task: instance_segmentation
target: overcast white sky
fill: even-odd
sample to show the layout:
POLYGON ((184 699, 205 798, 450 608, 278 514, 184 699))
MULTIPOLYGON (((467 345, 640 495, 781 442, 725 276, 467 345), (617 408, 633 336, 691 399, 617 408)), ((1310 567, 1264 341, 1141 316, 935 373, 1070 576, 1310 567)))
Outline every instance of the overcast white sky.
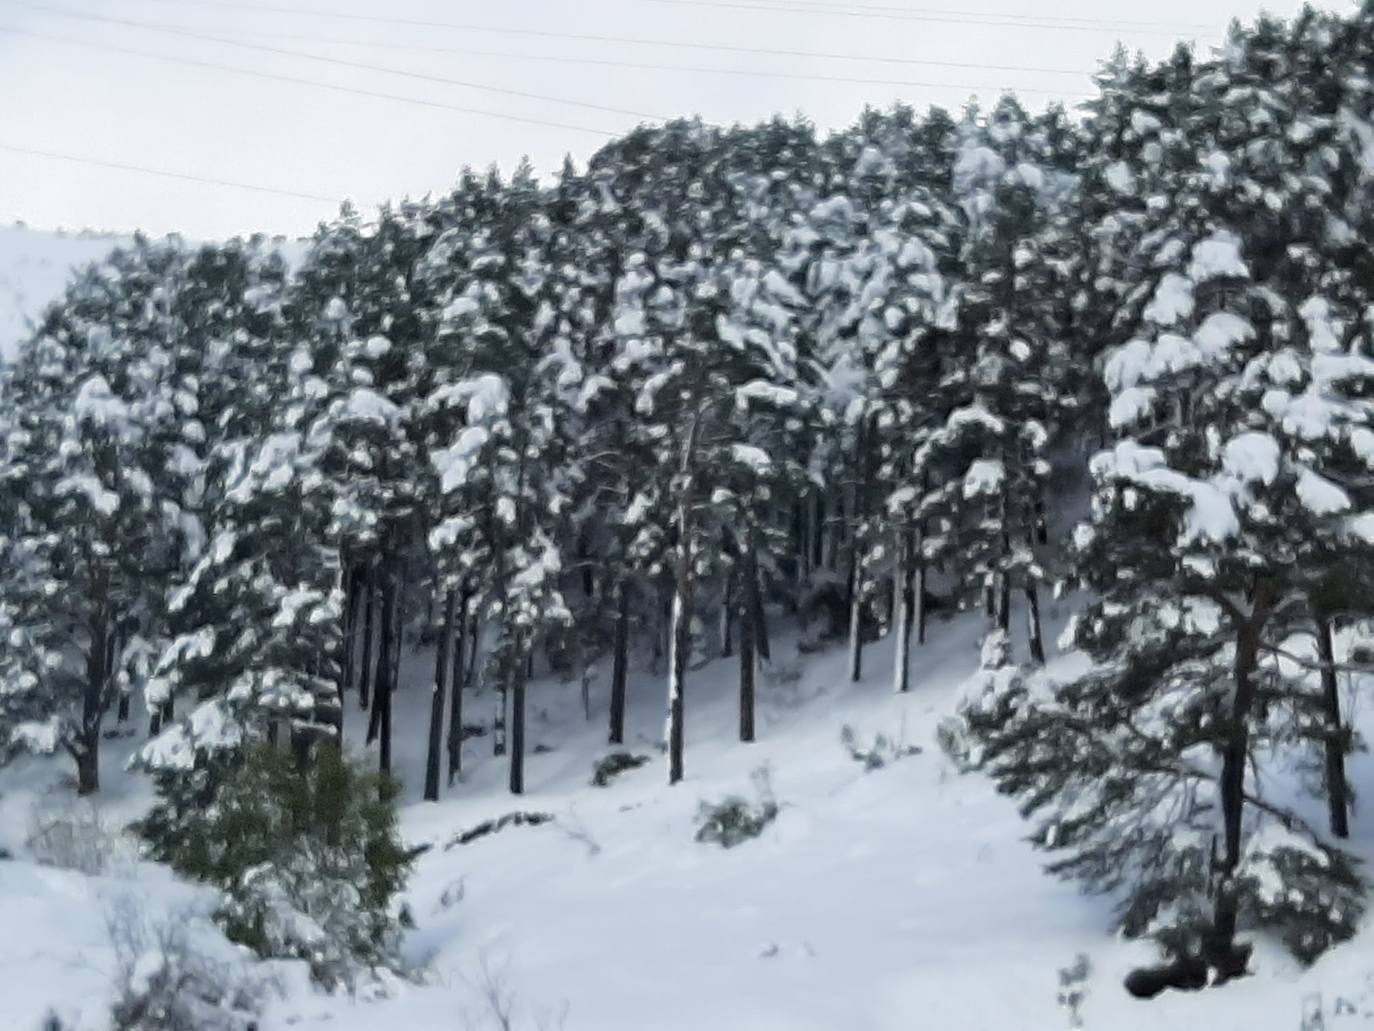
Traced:
MULTIPOLYGON (((184 233, 203 238, 249 232, 305 234, 337 207, 332 201, 283 197, 16 154, 4 147, 38 150, 355 201, 366 209, 389 197, 444 190, 463 165, 508 167, 526 153, 541 171, 555 168, 567 151, 584 160, 605 139, 584 128, 617 134, 643 118, 563 103, 571 101, 662 117, 696 113, 713 122, 754 121, 779 111, 804 113, 824 128, 846 124, 865 103, 960 106, 972 93, 992 99, 1001 87, 1018 88, 1027 103, 1080 99, 1091 89, 1089 75, 1117 40, 1159 57, 1181 36, 1212 46, 1231 17, 1252 18, 1261 7, 1246 0, 1109 0, 1030 4, 1000 0, 237 0, 0 0, 0 223, 21 218, 33 226, 184 233), (546 96, 524 98, 185 36, 185 32, 546 96), (530 32, 625 37, 683 43, 865 56, 866 61, 719 51, 535 35, 530 32), (241 74, 234 68, 566 125, 532 124, 241 74), (711 73, 708 68, 901 81, 914 85, 868 84, 711 73), (911 63, 927 61, 1057 69, 1069 74, 911 63), (671 68, 626 67, 583 62, 618 62, 671 68)), ((1271 0, 1264 9, 1290 16, 1299 0, 1271 0)))

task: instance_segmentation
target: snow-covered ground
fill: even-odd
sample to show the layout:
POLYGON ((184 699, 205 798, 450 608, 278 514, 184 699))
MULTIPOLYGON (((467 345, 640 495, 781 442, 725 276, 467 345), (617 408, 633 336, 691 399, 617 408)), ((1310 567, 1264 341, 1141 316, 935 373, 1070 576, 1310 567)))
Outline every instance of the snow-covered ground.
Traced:
MULTIPOLYGON (((492 758, 489 737, 467 742, 467 778, 438 804, 419 802, 430 656, 409 658, 396 721, 397 769, 407 784, 402 828, 409 843, 434 845, 418 862, 406 898, 419 926, 407 936, 407 957, 430 970, 423 984, 403 984, 380 1002, 311 996, 297 985, 268 1013, 265 1029, 317 1026, 350 1031, 392 1026, 421 1030, 495 1027, 482 988, 499 981, 516 1001, 515 1027, 600 1031, 911 1031, 1043 1031, 1071 1026, 1057 1002, 1058 971, 1084 952, 1093 962, 1082 1019, 1094 1031, 1203 1027, 1220 1031, 1299 1031, 1305 1011, 1321 1005, 1329 1029, 1374 1021, 1374 963, 1364 935, 1305 972, 1261 942, 1252 977, 1218 990, 1135 1002, 1120 988, 1125 971, 1152 958, 1151 948, 1110 936, 1108 904, 1044 875, 1014 807, 979 776, 959 776, 934 743, 934 732, 975 663, 980 619, 933 625, 930 641, 914 659, 913 691, 902 698, 890 694, 887 645, 869 648, 865 682, 848 685, 838 652, 798 659, 789 645, 761 687, 760 741, 733 744, 734 664, 727 660, 695 673, 688 684, 688 780, 669 789, 660 752, 662 681, 643 669, 632 682, 630 748, 654 759, 603 788, 589 786, 592 762, 604 753, 604 683, 592 692, 593 721, 584 722, 579 684, 539 683, 531 696, 531 749, 525 798, 506 794, 504 760, 492 758), (693 841, 699 802, 752 791, 751 774, 765 765, 782 810, 761 838, 728 851, 693 841), (839 744, 844 724, 863 741, 880 732, 923 751, 867 773, 839 744), (517 809, 553 813, 554 824, 512 827, 460 847, 445 847, 461 830, 517 809)), ((50 1005, 80 1028, 100 1028, 115 962, 106 931, 107 915, 131 895, 152 913, 193 913, 198 895, 155 867, 127 862, 101 879, 21 863, 0 863, 0 913, 5 927, 22 929, 0 939, 0 1028, 31 1029, 50 1005)), ((66 764, 28 760, 0 773, 0 847, 17 845, 35 802, 67 774, 66 764)), ((132 741, 116 741, 108 748, 101 805, 111 823, 127 819, 145 804, 146 787, 116 772, 132 741)), ((1374 789, 1374 765, 1359 756, 1350 771, 1358 788, 1374 789)), ((1357 813, 1360 852, 1374 856, 1374 834, 1357 813)), ((489 717, 492 697, 480 694, 469 702, 472 719, 489 717)), ((1061 675, 1078 665, 1075 656, 1059 656, 1048 672, 1061 675)), ((360 714, 354 713, 348 733, 361 738, 360 714)))

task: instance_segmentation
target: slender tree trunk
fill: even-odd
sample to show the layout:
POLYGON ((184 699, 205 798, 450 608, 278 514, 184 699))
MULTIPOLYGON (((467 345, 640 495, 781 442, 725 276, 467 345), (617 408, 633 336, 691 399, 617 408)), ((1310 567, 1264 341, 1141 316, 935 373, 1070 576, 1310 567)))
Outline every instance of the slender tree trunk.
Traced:
POLYGON ((351 566, 347 567, 346 581, 346 608, 344 624, 344 650, 343 677, 340 687, 340 705, 344 704, 354 682, 356 659, 356 635, 358 627, 361 580, 358 568, 351 566))
POLYGON ((90 627, 90 640, 87 653, 86 674, 82 703, 82 719, 75 756, 77 768, 78 794, 84 796, 97 792, 100 788, 99 765, 100 732, 104 711, 105 692, 111 669, 109 642, 109 616, 106 604, 109 577, 102 572, 93 579, 92 588, 97 607, 96 615, 90 627))
POLYGON ((827 504, 826 492, 822 490, 817 492, 816 547, 816 564, 821 568, 829 570, 835 568, 836 539, 835 520, 827 504))
POLYGON ((496 714, 493 726, 493 757, 504 757, 507 752, 507 728, 508 694, 505 671, 502 671, 501 682, 497 687, 496 714))
POLYGON ((360 707, 365 710, 369 708, 373 671, 374 629, 376 589, 369 572, 365 570, 362 574, 362 590, 365 597, 364 616, 364 631, 362 663, 358 678, 359 699, 360 707))
MULTIPOLYGON (((1009 570, 1004 568, 997 578, 997 597, 996 620, 997 628, 1005 633, 1010 633, 1011 585, 1011 578, 1009 570)), ((1011 555, 1010 534, 1004 529, 1002 533, 1002 554, 1004 563, 1008 563, 1011 555)), ((1004 497, 1001 511, 1004 527, 1006 516, 1006 506, 1004 497)))
POLYGON ((752 625, 754 618, 753 607, 747 601, 739 607, 740 630, 739 639, 739 733, 741 742, 749 743, 755 741, 755 646, 756 636, 752 625))
MULTIPOLYGON (((524 793, 525 721, 526 685, 528 666, 526 661, 518 655, 512 666, 513 681, 511 691, 509 784, 511 793, 519 795, 524 793)), ((522 650, 525 645, 522 636, 517 643, 522 650)))
POLYGON ((383 571, 382 576, 379 644, 374 689, 366 740, 369 745, 381 737, 384 756, 382 770, 389 771, 390 751, 390 741, 386 739, 384 724, 389 728, 390 716, 387 710, 393 685, 391 679, 394 671, 395 591, 393 576, 390 571, 383 571))
MULTIPOLYGON (((116 631, 108 635, 108 645, 105 657, 105 665, 107 670, 113 670, 117 652, 123 647, 122 635, 116 631)), ((117 723, 121 724, 127 722, 130 716, 131 700, 131 693, 127 689, 120 692, 117 711, 117 723)))
POLYGON ((897 694, 909 691, 910 641, 913 620, 911 574, 908 534, 900 526, 895 533, 895 560, 896 566, 893 588, 897 614, 894 623, 895 639, 894 690, 897 694))
POLYGON ((448 782, 450 786, 460 777, 462 768, 462 750, 464 738, 463 718, 463 692, 465 684, 464 659, 464 645, 466 640, 469 603, 469 595, 464 591, 453 632, 451 675, 451 707, 447 742, 448 752, 448 782))
POLYGON ((439 799, 441 756, 443 741, 443 728, 450 677, 449 665, 456 607, 454 590, 450 588, 446 595, 443 626, 440 634, 436 659, 429 731, 424 796, 425 801, 435 801, 439 799))
POLYGON ((405 648, 405 597, 402 580, 398 577, 393 589, 395 596, 393 603, 395 608, 395 626, 393 642, 393 668, 390 683, 390 690, 393 696, 401 685, 402 660, 405 648))
MULTIPOLYGON (((671 626, 669 642, 669 692, 668 719, 669 785, 679 783, 684 777, 684 720, 685 716, 684 691, 690 644, 690 603, 691 597, 690 566, 680 562, 679 577, 679 584, 673 595, 671 626)), ((691 546, 685 540, 682 545, 685 551, 691 546)))
POLYGON ((1325 782, 1331 830, 1334 836, 1344 839, 1349 837, 1349 815, 1348 784, 1345 771, 1346 732, 1342 722, 1335 658, 1332 621, 1324 612, 1317 609, 1315 618, 1326 724, 1325 759, 1325 782))
MULTIPOLYGON (((1254 698, 1254 675, 1257 665, 1259 642, 1258 618, 1253 616, 1238 628, 1233 672, 1234 695, 1227 736, 1223 749, 1219 788, 1224 834, 1224 850, 1216 894, 1213 939, 1209 944, 1215 956, 1230 954, 1233 950, 1238 918, 1238 900, 1234 877, 1242 856, 1245 775, 1249 751, 1249 727, 1254 698)), ((1260 609, 1256 599, 1256 613, 1260 609)))
POLYGON ((726 658, 732 657, 734 652, 733 632, 735 615, 734 610, 735 604, 734 593, 735 581, 738 575, 737 571, 733 571, 726 575, 723 601, 720 612, 720 619, 721 657, 726 658))
POLYGON ((869 458, 866 452, 867 442, 867 420, 859 423, 856 440, 855 453, 856 477, 854 483, 851 509, 850 582, 849 675, 851 682, 857 683, 862 677, 863 556, 861 527, 865 516, 866 500, 869 488, 869 458))
POLYGON ((755 640, 756 654, 766 662, 771 662, 771 651, 758 570, 757 554, 753 529, 747 529, 745 535, 744 575, 750 628, 755 640))
POLYGON ((1042 665, 1046 662, 1046 655, 1044 647, 1038 597, 1038 591, 1034 582, 1028 581, 1024 588, 1027 605, 1027 613, 1029 644, 1029 648, 1032 661, 1037 664, 1042 665))
POLYGON ((481 622, 479 614, 470 610, 468 616, 469 632, 468 663, 464 678, 464 687, 471 686, 475 679, 477 663, 480 655, 480 648, 481 622))
POLYGON ((616 612, 613 642, 613 661, 610 691, 609 716, 609 743, 617 745, 623 744, 625 731, 628 655, 629 595, 628 577, 622 573, 616 588, 616 612))
POLYGON ((387 574, 382 616, 388 621, 381 643, 377 692, 373 705, 380 710, 380 732, 379 767, 382 773, 389 774, 392 768, 392 723, 393 701, 396 685, 395 676, 396 664, 389 661, 393 653, 399 652, 399 643, 392 628, 396 621, 393 616, 397 608, 397 586, 393 575, 387 574))

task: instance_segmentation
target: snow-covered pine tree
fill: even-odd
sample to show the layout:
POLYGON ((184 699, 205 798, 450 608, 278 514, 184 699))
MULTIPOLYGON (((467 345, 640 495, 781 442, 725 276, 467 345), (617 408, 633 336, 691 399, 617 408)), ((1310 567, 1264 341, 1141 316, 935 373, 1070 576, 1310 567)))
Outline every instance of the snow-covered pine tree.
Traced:
MULTIPOLYGON (((172 699, 187 693, 195 701, 229 698, 239 719, 251 712, 291 724, 312 737, 336 732, 340 710, 333 656, 337 651, 332 566, 320 556, 323 526, 321 505, 309 502, 309 468, 299 435, 288 431, 282 416, 289 409, 292 347, 286 332, 287 273, 283 259, 264 241, 201 247, 190 259, 174 302, 183 326, 176 361, 182 417, 168 451, 185 484, 183 507, 197 518, 203 530, 166 586, 170 637, 157 659, 145 693, 150 706, 170 714, 172 699)), ((205 724, 193 717, 178 734, 205 724)))
POLYGON ((1359 348, 1368 331, 1357 312, 1339 305, 1341 267, 1322 256, 1331 236, 1329 149, 1305 147, 1308 132, 1321 133, 1322 106, 1291 107, 1295 67, 1326 38, 1320 20, 1306 18, 1291 29, 1265 21, 1249 32, 1235 29, 1218 60, 1197 67, 1168 106, 1178 121, 1136 117, 1131 179, 1150 191, 1150 222, 1131 264, 1141 279, 1127 294, 1131 339, 1110 353, 1104 371, 1117 442, 1093 461, 1094 518, 1074 535, 1078 569, 1098 597, 1077 620, 1074 641, 1096 661, 1091 673, 1042 697, 1024 693, 982 726, 993 775, 1039 819, 1036 842, 1063 855, 1052 868, 1119 895, 1126 932, 1156 935, 1172 953, 1202 961, 1226 978, 1243 970, 1248 949, 1236 940, 1245 928, 1272 928, 1305 960, 1351 935, 1363 908, 1364 882, 1355 863, 1286 801, 1266 793, 1264 769, 1293 746, 1330 740, 1309 669, 1331 669, 1330 660, 1308 661, 1292 642, 1297 628, 1312 636, 1315 594, 1339 580, 1340 569, 1369 566, 1368 455, 1374 363, 1359 348))
POLYGON ((931 432, 918 464, 923 481, 932 484, 916 514, 940 528, 925 541, 929 557, 951 563, 961 584, 982 589, 989 616, 1001 631, 1008 632, 1014 587, 1025 595, 1030 657, 1044 662, 1038 590, 1048 576, 1036 549, 1046 541, 1045 498, 1053 438, 1075 401, 1070 372, 1073 361, 1059 298, 1072 288, 1076 256, 1069 228, 1075 184, 1071 130, 1058 108, 1032 119, 1012 98, 1004 98, 984 120, 972 112, 961 128, 963 140, 954 171, 954 198, 961 215, 959 334, 949 337, 956 351, 943 365, 939 388, 946 401, 943 424, 931 432))
POLYGON ((185 497, 180 468, 168 448, 183 408, 173 370, 180 331, 172 301, 185 268, 186 252, 178 240, 154 243, 141 237, 75 278, 61 302, 47 310, 37 334, 5 376, 5 398, 10 410, 3 456, 4 509, 13 520, 3 531, 6 635, 0 660, 8 671, 7 707, 22 720, 16 732, 24 744, 66 749, 76 761, 79 792, 99 789, 99 748, 103 720, 115 701, 141 685, 165 627, 164 583, 178 567, 183 550, 200 542, 200 521, 181 507, 185 497))
POLYGON ((560 587, 562 564, 558 521, 567 514, 559 472, 562 451, 559 422, 537 374, 551 333, 559 328, 547 250, 555 236, 531 170, 523 164, 508 184, 493 173, 481 185, 468 176, 465 196, 451 199, 472 215, 436 239, 419 272, 436 299, 435 341, 447 352, 449 374, 425 400, 425 410, 447 425, 429 432, 436 449, 431 453, 445 514, 428 536, 446 569, 457 570, 477 600, 480 614, 495 630, 494 650, 488 661, 510 712, 510 789, 523 792, 526 681, 537 642, 549 625, 568 618, 560 587))

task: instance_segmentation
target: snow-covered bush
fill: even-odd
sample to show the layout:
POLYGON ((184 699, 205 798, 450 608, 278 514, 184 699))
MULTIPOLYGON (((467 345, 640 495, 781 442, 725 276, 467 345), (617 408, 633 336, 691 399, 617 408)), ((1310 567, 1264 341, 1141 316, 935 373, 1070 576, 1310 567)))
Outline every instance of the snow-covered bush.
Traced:
POLYGON ((894 740, 881 733, 876 734, 869 745, 860 741, 854 729, 847 724, 842 727, 840 735, 841 744, 853 760, 861 765, 869 772, 880 769, 901 759, 920 754, 922 750, 919 746, 905 744, 901 738, 894 740))
POLYGON ((238 963, 215 957, 192 943, 188 929, 197 925, 192 913, 154 921, 129 898, 108 913, 107 927, 116 962, 116 995, 111 1014, 111 1031, 253 1031, 264 999, 271 988, 270 980, 253 976, 238 963))
POLYGON ((346 761, 334 747, 321 747, 303 770, 292 757, 270 747, 249 746, 238 763, 222 770, 209 804, 178 809, 167 799, 141 827, 154 855, 186 874, 219 886, 226 897, 216 916, 230 939, 248 946, 263 957, 305 959, 317 981, 327 987, 352 987, 360 970, 395 967, 399 928, 390 904, 402 887, 411 859, 398 837, 394 804, 397 786, 346 761))
POLYGON ((767 769, 761 768, 752 775, 756 796, 753 802, 741 796, 731 795, 715 803, 701 803, 698 816, 699 827, 694 840, 703 843, 714 843, 728 849, 760 836, 765 828, 777 818, 779 806, 774 797, 767 769))
POLYGON ((133 850, 117 829, 108 824, 98 810, 87 802, 79 800, 70 804, 37 806, 32 810, 26 846, 33 860, 40 864, 77 872, 90 876, 102 874, 121 861, 132 857, 133 850))
POLYGON ((625 772, 641 767, 650 760, 647 756, 618 751, 605 756, 594 764, 592 784, 597 787, 607 787, 613 779, 625 772))
POLYGON ((965 773, 982 766, 985 741, 1010 719, 1016 706, 1026 697, 1020 669, 1012 663, 1009 637, 1004 631, 993 631, 987 635, 982 644, 979 669, 962 688, 955 714, 940 722, 936 732, 937 740, 943 752, 965 773))

